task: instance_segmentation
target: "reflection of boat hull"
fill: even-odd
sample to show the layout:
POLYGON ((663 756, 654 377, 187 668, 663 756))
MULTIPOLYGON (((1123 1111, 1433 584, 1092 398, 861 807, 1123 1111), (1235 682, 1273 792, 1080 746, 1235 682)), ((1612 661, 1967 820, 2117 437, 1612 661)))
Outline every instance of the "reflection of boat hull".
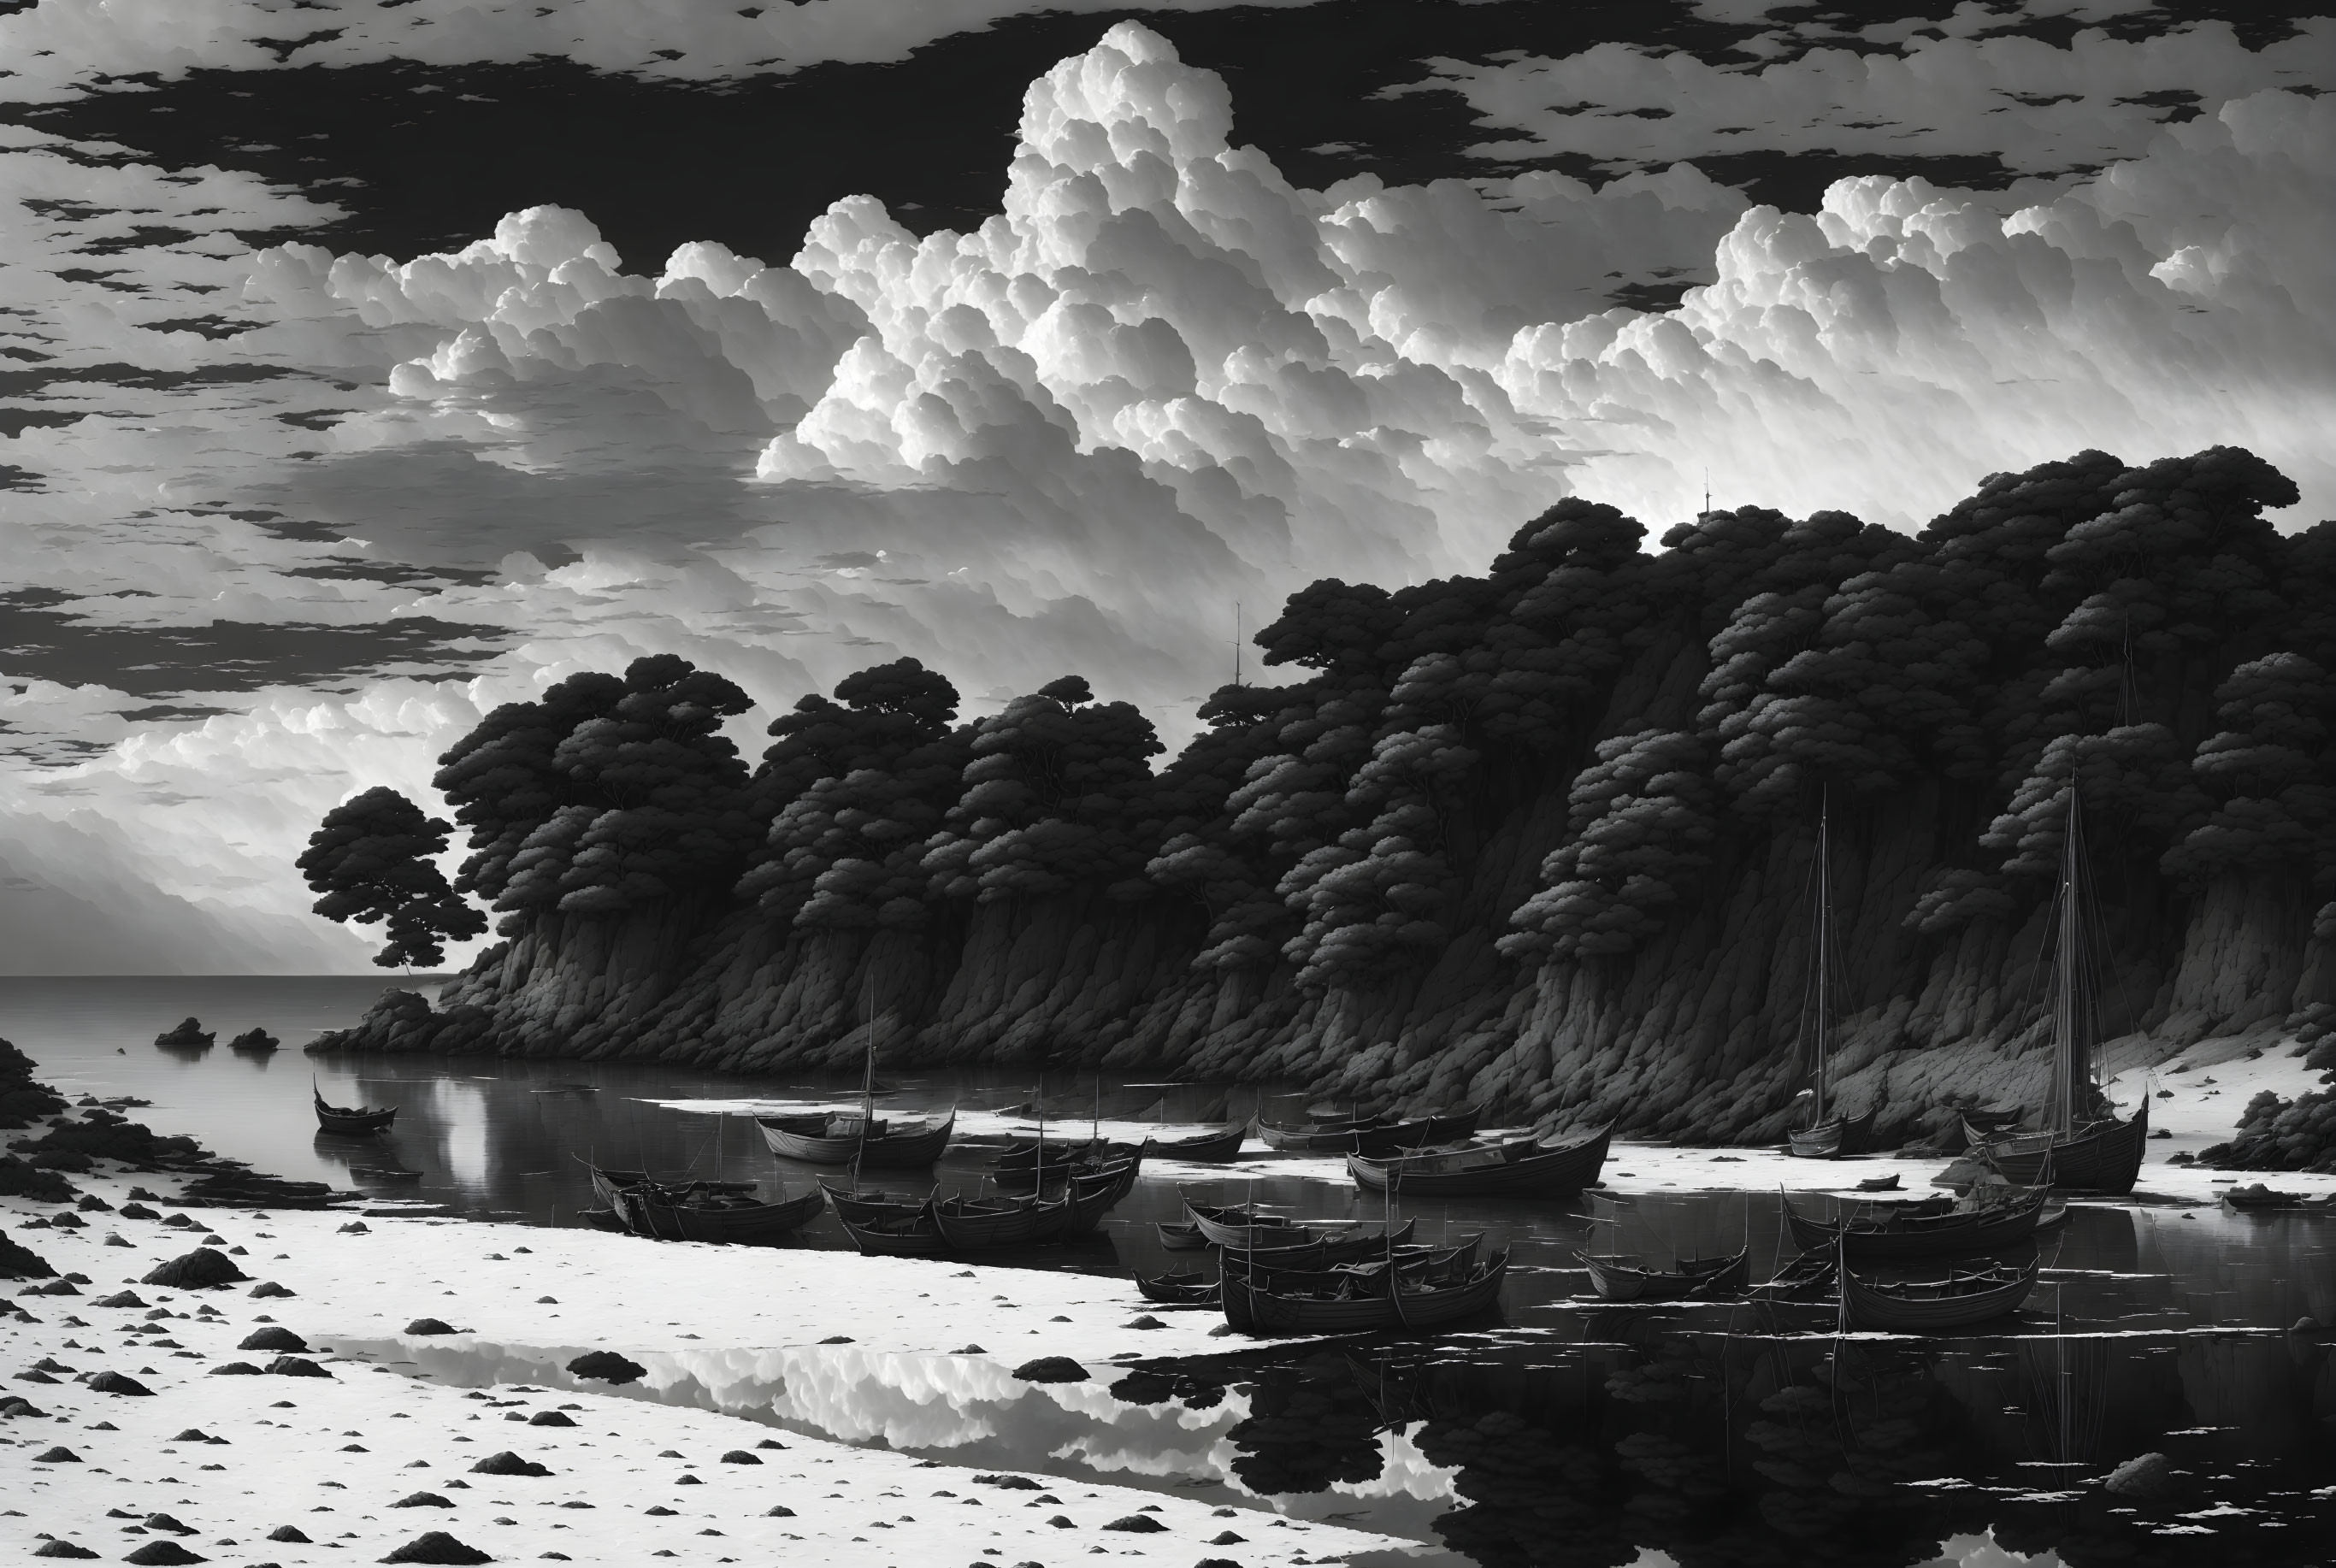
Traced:
POLYGON ((2005 1316, 2020 1307, 2035 1286, 2039 1264, 2032 1260, 2020 1270, 1996 1269, 1968 1275, 1952 1274, 1944 1281, 1882 1284, 1862 1278, 1847 1268, 1839 1271, 1843 1305, 1853 1328, 1901 1332, 1940 1331, 1969 1327, 2005 1316))
POLYGON ((1952 1257, 2005 1250, 2030 1241, 2044 1216, 2045 1194, 2038 1193, 2016 1202, 1985 1209, 1892 1215, 1877 1220, 1853 1217, 1842 1223, 1809 1219, 1787 1202, 1785 1213, 1795 1242, 1804 1251, 1844 1250, 1852 1263, 1952 1257))
POLYGON ((1684 1259, 1676 1271, 1640 1268, 1621 1259, 1578 1253, 1599 1295, 1611 1300, 1652 1301, 1714 1299, 1741 1295, 1748 1283, 1748 1249, 1732 1256, 1715 1259, 1684 1259))
POLYGON ((1867 1146, 1877 1113, 1871 1110, 1858 1117, 1834 1116, 1812 1127, 1789 1130, 1786 1135, 1789 1153, 1797 1157, 1829 1158, 1863 1152, 1867 1146))
POLYGON ((930 1167, 940 1157, 954 1132, 955 1112, 938 1121, 893 1125, 879 1121, 864 1140, 857 1130, 841 1134, 829 1130, 837 1124, 852 1120, 826 1115, 755 1118, 770 1150, 781 1157, 810 1164, 847 1164, 856 1162, 863 1167, 898 1169, 930 1167))
POLYGON ((2131 1120, 2120 1122, 2111 1116, 2068 1135, 2043 1133, 1973 1137, 1973 1154, 2013 1183, 2024 1185, 2049 1185, 2077 1191, 2117 1194, 2131 1193, 2144 1157, 2148 1132, 2149 1101, 2145 1097, 2131 1120))
POLYGON ((1382 1160, 1351 1154, 1347 1162, 1351 1180, 1364 1191, 1388 1191, 1413 1197, 1497 1196, 1566 1197, 1596 1183, 1608 1152, 1612 1128, 1612 1123, 1554 1148, 1528 1140, 1501 1147, 1499 1163, 1461 1164, 1462 1155, 1437 1154, 1382 1160))

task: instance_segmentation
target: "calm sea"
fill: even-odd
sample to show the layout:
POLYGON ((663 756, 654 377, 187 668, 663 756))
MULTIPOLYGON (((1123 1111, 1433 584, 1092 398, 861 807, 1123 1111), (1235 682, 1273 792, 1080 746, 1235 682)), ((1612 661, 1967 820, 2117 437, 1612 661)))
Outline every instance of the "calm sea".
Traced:
MULTIPOLYGON (((1011 1437, 1030 1412, 968 1410, 967 1436, 933 1454, 1152 1485, 1209 1486, 1312 1517, 1338 1513, 1442 1549, 1426 1561, 1521 1568, 1541 1565, 2010 1563, 1981 1538, 2062 1564, 2326 1563, 2336 1555, 2336 1376, 2326 1338, 2284 1332, 2303 1314, 2336 1323, 2336 1219, 2138 1203, 2085 1204, 2043 1249, 2043 1281, 2024 1319, 1997 1333, 1922 1340, 1835 1338, 1821 1314, 1777 1317, 1741 1307, 1585 1310, 1574 1250, 1716 1253, 1749 1246, 1757 1278, 1787 1255, 1774 1193, 1657 1193, 1629 1204, 1424 1203, 1406 1209, 1428 1240, 1482 1231, 1514 1253, 1503 1329, 1455 1339, 1270 1350, 1127 1378, 1088 1415, 1110 1437, 1016 1454, 1011 1437), (2105 1491, 2109 1467, 2146 1450, 2167 1455, 2172 1474, 2150 1497, 2105 1491), (1136 1433, 1183 1432, 1152 1452, 1136 1433)), ((0 979, 0 1027, 69 1097, 131 1095, 155 1103, 134 1115, 274 1174, 364 1187, 351 1166, 404 1166, 423 1181, 380 1191, 475 1215, 570 1225, 591 1202, 584 1161, 803 1186, 811 1174, 774 1160, 745 1112, 756 1103, 851 1099, 859 1085, 841 1078, 733 1078, 667 1066, 404 1057, 307 1057, 298 1049, 318 1031, 353 1021, 393 979, 336 978, 0 979), (329 1101, 398 1105, 393 1133, 360 1141, 318 1135, 308 1105, 311 1076, 329 1101), (190 1015, 221 1042, 200 1055, 158 1050, 153 1037, 190 1015), (274 1056, 243 1057, 224 1042, 257 1025, 286 1042, 274 1056)), ((1205 1254, 1164 1252, 1153 1224, 1182 1214, 1178 1172, 1148 1173, 1095 1244, 1033 1262, 1121 1275, 1211 1266, 1205 1254)), ((898 1076, 887 1107, 959 1106, 962 1127, 995 1137, 1034 1084, 994 1071, 898 1076)), ((1302 1215, 1376 1219, 1344 1182, 1270 1174, 1181 1172, 1194 1197, 1267 1202, 1302 1215)), ((1054 1097, 1093 1093, 1112 1115, 1141 1104, 1168 1122, 1250 1112, 1254 1094, 1083 1080, 1046 1085, 1054 1097)), ((430 1370, 450 1379, 550 1376, 478 1364, 444 1347, 430 1370)), ((981 1151, 966 1147, 936 1172, 944 1188, 978 1185, 981 1151)), ((774 1417, 816 1431, 821 1423, 774 1387, 774 1417)), ((846 1245, 831 1217, 803 1232, 803 1247, 846 1245)), ((695 1398, 684 1378, 659 1397, 695 1398)))

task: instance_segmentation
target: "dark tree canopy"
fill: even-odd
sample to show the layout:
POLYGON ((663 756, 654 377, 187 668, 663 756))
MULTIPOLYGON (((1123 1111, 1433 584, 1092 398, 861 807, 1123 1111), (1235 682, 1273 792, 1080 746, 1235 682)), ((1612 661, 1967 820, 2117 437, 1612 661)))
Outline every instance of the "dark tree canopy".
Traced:
POLYGON ((341 923, 385 924, 387 945, 374 961, 384 967, 433 966, 443 959, 443 941, 464 940, 485 932, 486 916, 461 898, 449 884, 434 860, 446 847, 451 823, 427 816, 401 793, 384 786, 365 791, 327 813, 297 862, 312 891, 320 894, 312 911, 341 923))

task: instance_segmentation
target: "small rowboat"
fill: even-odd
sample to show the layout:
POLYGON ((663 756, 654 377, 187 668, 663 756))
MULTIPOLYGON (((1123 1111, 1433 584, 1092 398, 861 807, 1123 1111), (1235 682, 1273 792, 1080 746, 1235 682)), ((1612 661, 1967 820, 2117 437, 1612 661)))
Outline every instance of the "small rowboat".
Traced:
POLYGON ((1348 1155, 1349 1176, 1360 1190, 1438 1197, 1504 1195, 1560 1197, 1582 1191, 1598 1180, 1611 1139, 1612 1122, 1553 1144, 1529 1138, 1481 1146, 1426 1152, 1382 1160, 1360 1154, 1348 1155))
POLYGON ((857 1249, 863 1254, 887 1256, 942 1256, 949 1251, 948 1242, 928 1211, 920 1210, 918 1213, 903 1218, 886 1217, 862 1222, 842 1219, 843 1227, 857 1249))
POLYGON ((821 1112, 797 1115, 755 1117, 770 1150, 780 1157, 809 1164, 857 1164, 871 1168, 910 1169, 929 1167, 939 1158, 954 1133, 955 1111, 939 1118, 871 1119, 857 1112, 821 1112))
POLYGON ((1270 1147, 1286 1151, 1358 1154, 1377 1158, 1473 1136, 1481 1120, 1481 1108, 1475 1107, 1403 1121, 1383 1116, 1336 1118, 1300 1124, 1276 1125, 1259 1119, 1256 1123, 1257 1134, 1270 1147))
POLYGON ((1181 1271, 1151 1278, 1139 1277, 1135 1281, 1139 1290, 1145 1300, 1160 1304, 1190 1306, 1214 1305, 1218 1302, 1219 1283, 1195 1271, 1181 1271))
POLYGON ((951 1251, 975 1251, 1051 1241, 1059 1238, 1072 1217, 1072 1201, 1068 1194, 1050 1200, 1029 1197, 983 1199, 955 1197, 934 1201, 927 1212, 951 1251))
POLYGON ((1187 1197, 1184 1201, 1185 1213, 1211 1244, 1231 1249, 1301 1245, 1319 1239, 1314 1231, 1287 1218, 1241 1207, 1196 1204, 1187 1197))
POLYGON ((1579 1253, 1574 1254, 1590 1272, 1593 1286, 1600 1297, 1619 1301, 1661 1301, 1718 1299, 1741 1295, 1748 1281, 1748 1249, 1731 1256, 1710 1259, 1681 1259, 1676 1271, 1648 1270, 1621 1257, 1579 1253))
POLYGON ((1183 1223, 1163 1222, 1155 1226, 1163 1249, 1170 1251, 1202 1251, 1212 1244, 1196 1223, 1183 1223))
POLYGON ((819 1190, 767 1203, 746 1195, 709 1190, 697 1183, 676 1188, 645 1183, 618 1190, 611 1207, 631 1233, 656 1239, 735 1244, 769 1243, 794 1232, 818 1215, 826 1201, 819 1190))
POLYGON ((1954 1271, 1943 1280, 1884 1283, 1864 1279, 1845 1266, 1839 1271, 1844 1308, 1853 1328, 1901 1332, 1921 1332, 1964 1328, 2004 1316, 2020 1307, 2035 1286, 2040 1262, 2032 1260, 2019 1269, 1998 1267, 1978 1271, 1954 1271))
POLYGON ((1178 1139, 1145 1139, 1143 1150, 1148 1156, 1190 1163, 1222 1164, 1237 1159, 1250 1131, 1250 1124, 1244 1123, 1218 1131, 1178 1139))
POLYGON ((1132 1191, 1142 1165, 1141 1156, 1132 1156, 1118 1163, 1073 1175, 1069 1183, 1071 1213, 1062 1232, 1066 1237, 1092 1234, 1105 1214, 1132 1191))
POLYGON ((1840 1222, 1829 1222, 1807 1218, 1789 1203, 1785 1203, 1786 1217, 1796 1244, 1805 1251, 1844 1251, 1850 1262, 1874 1262, 1961 1256, 2005 1250, 2030 1241, 2046 1212, 2047 1193, 2037 1191, 2007 1202, 1970 1209, 1863 1214, 1854 1212, 1840 1222))
POLYGON ((386 1131, 394 1121, 398 1107, 336 1106, 326 1103, 312 1086, 314 1109, 321 1132, 338 1135, 365 1135, 386 1131))
MULTIPOLYGON (((600 1203, 613 1209, 617 1207, 616 1194, 622 1190, 650 1183, 652 1179, 645 1172, 606 1169, 587 1163, 592 1187, 600 1203)), ((696 1182, 685 1181, 663 1181, 657 1184, 669 1187, 694 1186, 707 1193, 742 1194, 754 1193, 758 1185, 754 1182, 696 1182)))
POLYGON ((1432 1270, 1380 1269, 1369 1273, 1342 1273, 1333 1281, 1288 1289, 1254 1276, 1229 1279, 1221 1290, 1228 1325, 1243 1333, 1288 1334, 1429 1330, 1475 1316, 1496 1305, 1509 1257, 1504 1250, 1455 1278, 1438 1278, 1432 1270))
POLYGON ((992 1164, 989 1174, 1000 1191, 1034 1191, 1043 1180, 1097 1171, 1136 1154, 1134 1146, 1095 1140, 1087 1143, 1039 1145, 1034 1141, 1009 1143, 992 1164))
MULTIPOLYGON (((1367 1277, 1391 1265, 1409 1275, 1425 1271, 1465 1270, 1471 1265, 1484 1235, 1472 1232, 1461 1243, 1445 1248, 1399 1243, 1381 1250, 1366 1258, 1344 1261, 1294 1259, 1280 1253, 1224 1253, 1222 1272, 1225 1278, 1243 1278, 1280 1288, 1285 1283, 1310 1288, 1351 1278, 1367 1277)), ((1292 1251, 1310 1253, 1309 1248, 1292 1251)))
POLYGON ((1856 1190, 1863 1192, 1875 1192, 1896 1191, 1901 1188, 1901 1177, 1897 1173, 1884 1177, 1870 1178, 1859 1181, 1856 1184, 1856 1190))
POLYGON ((921 1213, 930 1199, 904 1193, 842 1188, 823 1180, 819 1183, 838 1216, 848 1222, 870 1222, 880 1220, 909 1219, 921 1213))
MULTIPOLYGON (((1408 1244, 1416 1231, 1416 1218, 1406 1220, 1391 1235, 1385 1227, 1368 1231, 1359 1231, 1334 1239, 1326 1237, 1321 1243, 1326 1261, 1332 1263, 1371 1260, 1384 1255, 1390 1248, 1400 1249, 1408 1244)), ((1251 1255, 1272 1257, 1272 1250, 1267 1249, 1251 1255)))

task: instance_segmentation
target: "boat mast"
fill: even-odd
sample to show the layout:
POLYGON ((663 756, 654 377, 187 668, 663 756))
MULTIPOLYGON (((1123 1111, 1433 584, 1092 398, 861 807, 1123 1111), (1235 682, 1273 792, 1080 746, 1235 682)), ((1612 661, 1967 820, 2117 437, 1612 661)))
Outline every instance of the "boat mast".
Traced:
POLYGON ((2072 1134, 2081 1115, 2088 1110, 2087 1091, 2092 1086, 2090 1025, 2079 879, 2082 860, 2080 794, 2072 778, 2065 816, 2054 987, 2054 1068, 2047 1111, 2048 1130, 2059 1135, 2072 1134))
POLYGON ((1813 1096, 1809 1127, 1818 1127, 1826 1120, 1828 1087, 1827 1076, 1829 1037, 1831 945, 1833 920, 1829 872, 1829 799, 1821 794, 1820 823, 1817 841, 1815 958, 1815 969, 1813 1096))
POLYGON ((872 999, 873 964, 872 959, 864 987, 864 1010, 866 1018, 867 1044, 863 1081, 862 1112, 852 1173, 852 1190, 856 1193, 860 1186, 861 1166, 872 1119, 874 1043, 872 999))

